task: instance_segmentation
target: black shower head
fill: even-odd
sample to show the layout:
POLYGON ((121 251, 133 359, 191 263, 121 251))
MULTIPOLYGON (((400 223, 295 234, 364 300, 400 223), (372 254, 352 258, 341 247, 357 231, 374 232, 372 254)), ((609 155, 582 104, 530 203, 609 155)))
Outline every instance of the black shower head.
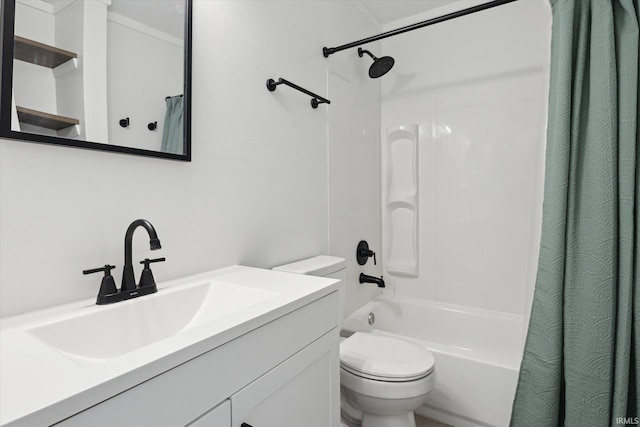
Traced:
POLYGON ((369 78, 377 78, 382 76, 388 72, 393 66, 395 61, 392 57, 388 56, 377 58, 367 50, 361 49, 363 48, 358 48, 358 54, 361 58, 366 52, 374 61, 369 70, 369 78))

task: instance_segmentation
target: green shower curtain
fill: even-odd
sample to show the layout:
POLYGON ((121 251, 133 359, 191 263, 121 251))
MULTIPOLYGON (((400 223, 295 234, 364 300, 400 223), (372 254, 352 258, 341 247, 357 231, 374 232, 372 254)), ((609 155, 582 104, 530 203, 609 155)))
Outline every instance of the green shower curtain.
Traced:
POLYGON ((535 295, 511 420, 511 426, 601 426, 638 424, 640 373, 640 262, 639 215, 640 207, 638 73, 640 0, 551 0, 553 15, 551 57, 551 73, 542 236, 535 295))
POLYGON ((184 106, 183 97, 182 95, 166 97, 166 105, 167 109, 165 119, 162 138, 161 151, 163 152, 177 154, 184 154, 183 119, 184 106))

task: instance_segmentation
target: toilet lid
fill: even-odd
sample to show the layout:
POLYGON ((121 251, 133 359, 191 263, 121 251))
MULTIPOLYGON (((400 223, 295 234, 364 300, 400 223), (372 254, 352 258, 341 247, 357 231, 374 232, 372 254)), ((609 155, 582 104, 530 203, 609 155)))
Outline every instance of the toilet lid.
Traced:
POLYGON ((428 350, 415 343, 395 338, 367 333, 357 332, 340 344, 340 352, 341 366, 354 374, 368 378, 391 381, 408 381, 425 377, 434 369, 434 357, 428 350))

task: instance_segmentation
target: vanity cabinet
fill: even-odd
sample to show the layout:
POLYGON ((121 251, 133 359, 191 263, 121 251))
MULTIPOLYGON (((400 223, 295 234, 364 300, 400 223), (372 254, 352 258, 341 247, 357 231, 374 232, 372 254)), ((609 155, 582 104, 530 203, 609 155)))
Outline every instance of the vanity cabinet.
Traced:
POLYGON ((228 399, 223 402, 200 417, 191 423, 188 424, 188 427, 216 427, 229 426, 231 422, 231 403, 228 399))
MULTIPOLYGON (((339 401, 333 402, 331 396, 337 397, 337 392, 331 393, 334 382, 339 382, 339 378, 333 378, 339 353, 333 350, 337 337, 333 334, 327 334, 256 380, 238 392, 231 396, 232 418, 232 427, 246 427, 243 423, 256 427, 279 427, 290 426, 323 427, 340 425, 334 419, 335 405, 339 405, 339 401)), ((214 423, 209 427, 217 427, 214 423)))
POLYGON ((202 342, 202 354, 165 372, 62 421, 55 425, 64 427, 85 426, 147 426, 240 427, 245 423, 253 427, 274 427, 297 426, 316 427, 339 426, 339 378, 338 295, 335 291, 292 312, 284 313, 276 319, 214 348, 206 349, 206 342, 202 342))

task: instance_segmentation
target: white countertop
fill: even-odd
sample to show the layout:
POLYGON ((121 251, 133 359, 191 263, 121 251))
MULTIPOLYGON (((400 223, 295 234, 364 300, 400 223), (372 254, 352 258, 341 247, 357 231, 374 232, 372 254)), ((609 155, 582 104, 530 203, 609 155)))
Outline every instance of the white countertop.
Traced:
MULTIPOLYGON (((338 280, 307 276, 242 266, 232 266, 158 284, 158 293, 114 304, 134 304, 138 300, 169 292, 177 286, 187 286, 196 282, 211 281, 251 287, 274 292, 274 296, 209 322, 189 327, 174 335, 125 354, 103 361, 79 363, 34 337, 29 330, 39 325, 62 319, 76 313, 94 310, 108 310, 108 306, 96 306, 94 298, 58 307, 0 319, 0 426, 20 426, 51 425, 136 385, 301 307, 338 289, 338 280)), ((133 328, 137 325, 114 324, 110 328, 133 328)), ((150 323, 157 319, 149 318, 150 323)))

